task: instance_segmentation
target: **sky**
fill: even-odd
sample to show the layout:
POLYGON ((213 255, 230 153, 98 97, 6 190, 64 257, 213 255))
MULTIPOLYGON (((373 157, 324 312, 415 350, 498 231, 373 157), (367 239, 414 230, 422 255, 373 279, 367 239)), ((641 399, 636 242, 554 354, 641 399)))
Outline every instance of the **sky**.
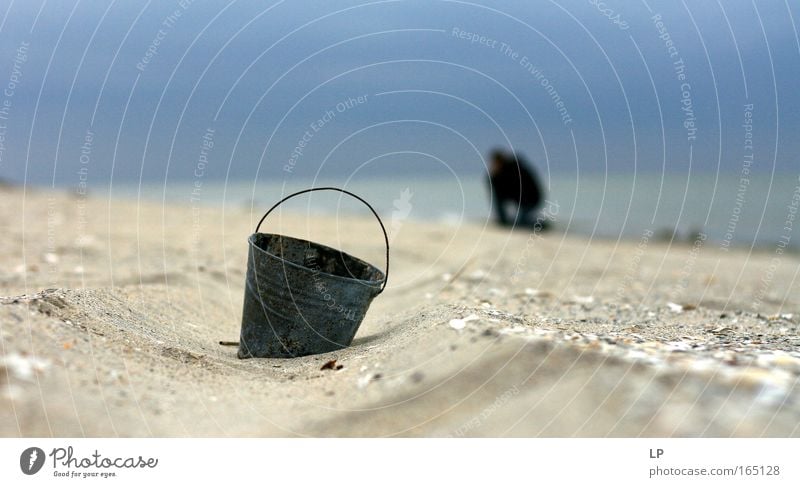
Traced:
POLYGON ((402 176, 428 178, 485 173, 484 156, 495 145, 521 152, 544 173, 703 173, 737 175, 744 169, 767 173, 798 172, 800 47, 795 19, 800 20, 800 4, 787 1, 659 1, 585 0, 484 2, 450 1, 149 1, 0 1, 0 178, 16 182, 72 187, 138 182, 276 181, 318 177, 330 179, 402 176))

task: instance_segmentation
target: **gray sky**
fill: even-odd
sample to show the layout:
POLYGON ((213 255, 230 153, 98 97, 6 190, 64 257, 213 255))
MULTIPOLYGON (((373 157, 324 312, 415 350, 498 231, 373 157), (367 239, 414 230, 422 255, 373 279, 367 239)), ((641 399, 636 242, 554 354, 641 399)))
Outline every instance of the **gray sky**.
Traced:
POLYGON ((207 180, 277 180, 318 175, 339 178, 351 176, 481 174, 484 154, 494 145, 512 146, 534 160, 542 172, 687 172, 738 174, 749 151, 744 138, 752 133, 753 171, 797 171, 800 44, 794 28, 800 5, 779 1, 532 1, 494 2, 412 1, 223 2, 133 1, 1 1, 0 43, 0 119, 2 139, 0 178, 74 187, 82 179, 95 186, 112 181, 192 181, 199 169, 207 180), (746 105, 752 105, 752 130, 744 128, 746 105))

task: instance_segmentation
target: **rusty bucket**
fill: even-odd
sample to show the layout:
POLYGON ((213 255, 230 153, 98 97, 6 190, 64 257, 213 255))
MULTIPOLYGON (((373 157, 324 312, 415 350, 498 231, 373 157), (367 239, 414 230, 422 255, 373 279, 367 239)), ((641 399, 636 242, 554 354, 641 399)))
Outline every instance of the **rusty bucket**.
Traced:
POLYGON ((241 330, 238 358, 266 357, 287 358, 329 352, 350 346, 373 298, 384 290, 387 282, 389 263, 389 240, 383 223, 375 210, 365 200, 350 192, 336 187, 319 187, 296 192, 282 199, 265 213, 248 241, 249 249, 241 330), (271 212, 286 200, 302 194, 323 190, 337 191, 357 199, 368 207, 378 220, 384 237, 386 248, 386 272, 343 252, 321 244, 277 234, 259 233, 260 226, 271 212))

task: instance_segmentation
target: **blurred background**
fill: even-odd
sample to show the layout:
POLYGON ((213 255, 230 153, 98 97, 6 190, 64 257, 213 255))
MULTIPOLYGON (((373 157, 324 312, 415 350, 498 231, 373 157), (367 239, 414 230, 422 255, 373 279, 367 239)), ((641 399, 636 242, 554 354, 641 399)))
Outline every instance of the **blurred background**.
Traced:
MULTIPOLYGON (((489 222, 485 159, 489 149, 499 146, 525 155, 534 165, 557 211, 557 229, 608 238, 636 238, 649 231, 668 239, 691 240, 700 231, 720 245, 769 246, 785 237, 787 217, 795 215, 800 197, 798 150, 800 47, 795 22, 800 6, 788 1, 710 1, 700 2, 592 0, 482 2, 440 1, 223 2, 207 1, 0 1, 0 178, 8 184, 62 188, 82 196, 137 198, 195 205, 246 208, 258 213, 289 191, 313 185, 333 184, 361 194, 383 213, 450 224, 489 222)), ((366 211, 343 200, 340 205, 312 206, 317 211, 366 211)))

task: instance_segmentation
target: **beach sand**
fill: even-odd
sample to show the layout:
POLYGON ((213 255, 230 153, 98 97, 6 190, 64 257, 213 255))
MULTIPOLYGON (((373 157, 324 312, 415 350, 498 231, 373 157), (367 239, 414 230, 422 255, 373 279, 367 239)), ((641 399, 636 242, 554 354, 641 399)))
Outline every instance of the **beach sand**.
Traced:
MULTIPOLYGON (((165 206, 150 202, 81 198, 64 193, 6 188, 2 190, 0 249, 0 436, 546 436, 800 436, 800 291, 797 254, 778 254, 772 249, 724 249, 713 241, 664 242, 652 237, 620 242, 564 235, 566 219, 556 231, 541 235, 470 224, 450 226, 407 221, 393 222, 390 285, 373 303, 351 347, 334 353, 293 359, 236 359, 237 348, 218 344, 239 339, 248 237, 263 209, 165 206), (321 370, 330 359, 343 368, 321 370)), ((383 268, 382 241, 376 222, 368 217, 334 217, 287 213, 267 222, 268 231, 306 238, 336 247, 383 268)))

